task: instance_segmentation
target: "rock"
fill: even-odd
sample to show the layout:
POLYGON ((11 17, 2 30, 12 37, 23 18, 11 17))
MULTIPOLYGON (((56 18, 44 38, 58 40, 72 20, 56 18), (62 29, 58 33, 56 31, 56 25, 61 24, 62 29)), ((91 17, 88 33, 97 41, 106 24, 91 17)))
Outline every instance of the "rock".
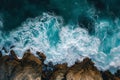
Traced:
POLYGON ((4 47, 3 46, 2 51, 3 49, 6 54, 8 52, 6 48, 4 47))
POLYGON ((67 72, 68 68, 66 63, 62 64, 59 64, 55 65, 55 68, 52 75, 50 80, 64 80, 65 78, 65 76, 67 72))
POLYGON ((67 63, 54 65, 52 64, 54 63, 50 62, 46 64, 44 62, 46 58, 46 57, 43 53, 39 52, 37 52, 37 54, 39 57, 39 58, 33 55, 30 51, 31 50, 27 50, 24 54, 22 59, 18 59, 13 50, 11 50, 10 53, 10 55, 1 56, 0 59, 0 80, 120 80, 120 71, 118 70, 115 74, 115 75, 110 73, 109 71, 100 72, 94 65, 94 63, 89 58, 85 58, 82 62, 76 62, 73 66, 69 67, 68 68, 67 63))
POLYGON ((44 61, 46 58, 45 54, 41 52, 36 52, 36 53, 39 57, 42 62, 44 62, 44 61))
POLYGON ((0 50, 0 57, 2 57, 2 52, 0 50))
POLYGON ((21 70, 23 71, 17 71, 19 72, 14 74, 16 75, 10 79, 12 80, 41 80, 41 75, 34 70, 34 68, 30 67, 25 67, 21 70))
POLYGON ((103 80, 120 80, 120 78, 119 78, 114 75, 109 71, 108 70, 100 73, 102 73, 103 80))
POLYGON ((16 75, 12 77, 11 80, 41 80, 42 70, 42 65, 40 60, 32 54, 30 52, 26 52, 21 60, 22 64, 21 62, 22 69, 18 68, 20 69, 14 71, 17 71, 13 73, 16 75))
POLYGON ((116 70, 118 71, 115 73, 115 76, 120 78, 120 70, 116 70))
POLYGON ((0 80, 41 80, 42 70, 42 61, 29 52, 26 52, 23 57, 23 58, 19 60, 15 60, 18 59, 17 56, 16 56, 14 51, 10 51, 10 54, 11 56, 7 56, 7 55, 0 58, 0 80), (12 56, 12 58, 10 57, 12 56))
POLYGON ((30 52, 25 52, 27 53, 24 53, 22 60, 24 63, 28 63, 29 64, 30 63, 31 65, 31 62, 34 62, 40 65, 41 65, 42 62, 30 52))
POLYGON ((28 52, 26 52, 23 57, 21 61, 22 61, 22 66, 27 67, 25 66, 30 66, 31 67, 37 72, 41 75, 42 73, 42 62, 39 58, 35 57, 32 53, 28 52))
POLYGON ((8 55, 1 57, 0 60, 0 80, 10 80, 11 76, 12 76, 15 69, 15 67, 16 69, 19 64, 19 62, 15 60, 11 60, 10 56, 6 56, 8 55))
POLYGON ((66 80, 103 80, 101 74, 100 73, 94 65, 94 63, 88 58, 87 58, 82 61, 84 62, 78 63, 77 63, 71 67, 70 67, 66 76, 66 80))
POLYGON ((42 80, 49 80, 52 75, 54 70, 54 66, 52 62, 47 63, 49 64, 43 64, 42 73, 42 80))
POLYGON ((15 47, 15 45, 13 45, 9 48, 11 49, 15 47))
POLYGON ((11 59, 18 60, 18 58, 13 50, 12 51, 11 49, 10 54, 11 59))

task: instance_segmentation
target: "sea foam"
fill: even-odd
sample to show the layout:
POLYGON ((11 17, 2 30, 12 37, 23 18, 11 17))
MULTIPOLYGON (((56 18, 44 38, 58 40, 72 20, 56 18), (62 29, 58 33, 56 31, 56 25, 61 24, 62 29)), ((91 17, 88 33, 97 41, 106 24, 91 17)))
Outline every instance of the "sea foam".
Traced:
MULTIPOLYGON (((33 19, 31 18, 27 19, 25 22, 24 21, 20 27, 8 33, 2 33, 4 32, 0 31, 0 50, 1 48, 2 52, 4 55, 9 54, 9 52, 12 48, 14 50, 19 58, 22 58, 23 55, 26 50, 29 49, 33 52, 32 53, 36 55, 36 51, 40 51, 44 53, 47 56, 46 63, 50 61, 52 61, 54 64, 59 63, 63 63, 67 62, 69 66, 73 65, 76 60, 83 60, 83 58, 88 57, 92 59, 95 63, 95 64, 98 68, 104 70, 112 68, 110 67, 119 68, 120 64, 120 46, 114 46, 109 53, 109 54, 106 53, 101 49, 106 48, 108 44, 108 43, 107 41, 105 47, 103 45, 101 45, 103 40, 105 36, 101 37, 101 32, 105 33, 106 28, 103 26, 107 25, 108 27, 108 23, 104 21, 98 24, 96 24, 96 29, 99 29, 98 31, 96 30, 96 35, 90 36, 92 35, 89 35, 87 30, 81 28, 77 25, 71 24, 63 25, 63 20, 62 18, 58 16, 52 15, 46 13, 42 13, 44 14, 33 19), (4 46, 8 52, 6 53, 2 48, 4 46), (16 46, 11 48, 10 49, 11 46, 16 46)), ((117 37, 118 35, 119 37, 120 33, 117 33, 117 37)), ((109 39, 111 42, 111 39, 107 37, 109 42, 109 39)), ((116 39, 114 35, 112 38, 115 39, 116 39)), ((109 43, 109 44, 113 44, 114 43, 109 43)))

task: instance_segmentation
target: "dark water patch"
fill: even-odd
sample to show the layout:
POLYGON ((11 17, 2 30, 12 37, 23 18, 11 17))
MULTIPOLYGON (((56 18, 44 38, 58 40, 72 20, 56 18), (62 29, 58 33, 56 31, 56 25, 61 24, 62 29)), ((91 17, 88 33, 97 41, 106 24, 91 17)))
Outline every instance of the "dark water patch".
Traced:
POLYGON ((88 6, 86 2, 86 0, 83 0, 82 2, 79 0, 69 0, 63 1, 65 0, 58 0, 60 1, 56 0, 8 0, 10 1, 6 0, 2 0, 0 3, 0 13, 2 13, 4 17, 3 16, 4 22, 4 29, 2 30, 8 31, 13 29, 17 27, 24 21, 28 18, 36 17, 37 16, 42 14, 40 13, 47 12, 54 12, 55 14, 63 16, 63 17, 67 23, 70 19, 71 20, 75 22, 77 22, 77 19, 79 15, 85 11, 88 6))
POLYGON ((35 17, 39 15, 43 12, 45 12, 47 8, 46 9, 47 4, 50 4, 46 1, 48 0, 41 0, 43 1, 39 0, 33 0, 35 1, 29 0, 12 0, 6 1, 8 0, 2 0, 0 3, 0 11, 3 15, 4 25, 4 29, 2 30, 8 31, 13 29, 17 27, 24 21, 28 18, 30 17, 32 17, 30 18, 35 17))
MULTIPOLYGON (((5 31, 9 31, 17 27, 28 18, 32 18, 37 16, 44 12, 52 12, 63 17, 65 21, 65 23, 69 23, 67 22, 72 21, 73 23, 77 23, 79 18, 83 14, 88 15, 86 16, 91 16, 89 12, 86 12, 93 7, 96 9, 95 14, 99 16, 104 18, 104 16, 109 17, 110 17, 114 18, 119 16, 120 12, 120 1, 118 0, 86 0, 3 0, 1 1, 0 2, 0 13, 2 13, 3 14, 4 26, 3 30, 5 31)), ((94 30, 91 30, 92 31, 94 32, 94 30)), ((85 24, 87 25, 87 23, 85 24)), ((91 29, 93 28, 91 28, 89 27, 91 29)), ((90 22, 91 24, 91 21, 90 22)))
POLYGON ((78 22, 80 27, 86 29, 89 33, 90 34, 94 34, 95 32, 95 23, 93 19, 88 16, 82 15, 80 16, 79 17, 78 22))

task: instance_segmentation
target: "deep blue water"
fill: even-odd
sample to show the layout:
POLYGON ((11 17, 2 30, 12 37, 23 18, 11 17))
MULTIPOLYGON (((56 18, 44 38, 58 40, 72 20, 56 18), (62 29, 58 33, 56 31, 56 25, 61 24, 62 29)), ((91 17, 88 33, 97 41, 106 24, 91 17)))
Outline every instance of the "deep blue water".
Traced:
POLYGON ((16 51, 17 56, 20 58, 22 57, 25 50, 30 49, 35 54, 36 51, 40 51, 45 53, 47 57, 47 58, 46 62, 51 61, 55 63, 62 63, 66 62, 70 65, 75 64, 73 63, 77 60, 81 60, 85 57, 89 57, 94 61, 96 66, 100 69, 104 70, 109 69, 116 69, 120 68, 120 17, 119 19, 120 13, 120 1, 118 0, 8 0, 1 0, 0 3, 0 48, 3 54, 8 54, 11 49, 10 47, 14 45, 12 49, 16 51), (6 52, 1 48, 5 47, 6 48, 8 52, 6 52))

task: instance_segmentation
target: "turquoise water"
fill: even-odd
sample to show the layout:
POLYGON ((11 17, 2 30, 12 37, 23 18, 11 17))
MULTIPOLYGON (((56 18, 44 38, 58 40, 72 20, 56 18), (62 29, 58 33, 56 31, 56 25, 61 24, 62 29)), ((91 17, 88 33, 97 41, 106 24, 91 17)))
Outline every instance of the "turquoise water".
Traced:
POLYGON ((90 58, 94 61, 96 66, 100 69, 104 70, 108 69, 112 70, 119 69, 120 67, 120 13, 120 0, 18 0, 12 1, 2 0, 0 3, 0 50, 2 51, 3 55, 8 55, 10 50, 13 49, 16 53, 19 58, 22 58, 24 52, 28 49, 29 49, 36 55, 36 51, 40 51, 44 53, 47 57, 46 62, 52 61, 54 64, 67 62, 69 66, 73 65, 76 60, 78 60, 82 61, 84 57, 88 57, 90 58), (7 51, 7 52, 1 49, 5 47, 7 51), (11 48, 10 49, 11 46, 16 46, 11 48))
POLYGON ((89 57, 94 61, 96 66, 100 69, 104 70, 114 68, 119 68, 120 64, 120 53, 120 38, 119 19, 117 19, 114 21, 113 21, 109 19, 100 19, 96 21, 95 22, 95 31, 94 35, 90 35, 86 29, 79 27, 79 25, 73 24, 68 24, 64 25, 63 26, 64 22, 63 18, 59 16, 55 16, 54 14, 42 13, 44 14, 35 18, 30 18, 25 21, 25 23, 24 21, 20 27, 6 34, 1 31, 0 32, 0 44, 1 44, 0 48, 2 49, 3 45, 8 51, 8 53, 5 53, 3 49, 2 52, 5 56, 5 54, 9 54, 10 48, 10 47, 14 45, 15 47, 12 48, 16 53, 19 58, 21 58, 26 50, 29 49, 36 55, 36 51, 40 51, 44 53, 47 56, 46 63, 50 61, 51 61, 55 64, 58 63, 62 63, 67 62, 69 66, 75 64, 73 63, 77 60, 83 60, 83 58, 88 57, 89 57))

